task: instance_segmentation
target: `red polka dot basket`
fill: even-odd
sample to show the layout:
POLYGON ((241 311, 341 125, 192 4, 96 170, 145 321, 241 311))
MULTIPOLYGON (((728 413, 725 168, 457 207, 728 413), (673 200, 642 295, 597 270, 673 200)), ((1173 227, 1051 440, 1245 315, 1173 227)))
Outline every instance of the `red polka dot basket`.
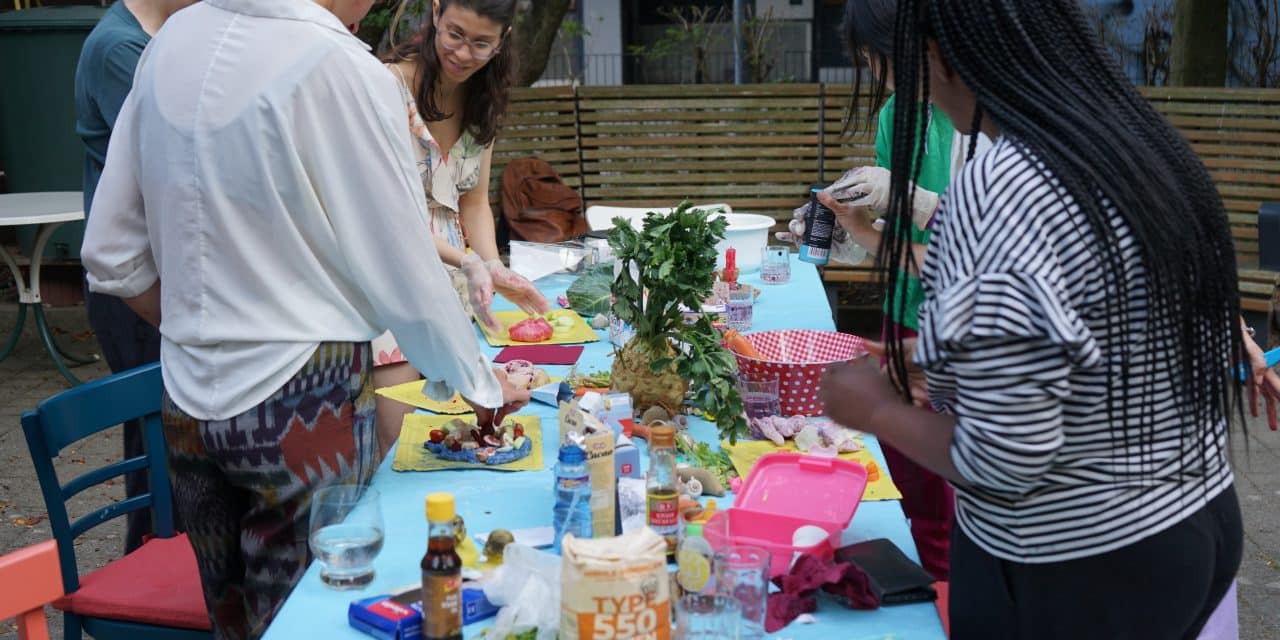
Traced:
POLYGON ((778 375, 781 411, 783 415, 821 416, 824 408, 818 397, 821 377, 830 365, 852 361, 867 354, 863 338, 854 335, 831 331, 809 330, 777 330, 752 333, 743 335, 765 359, 757 359, 734 352, 740 374, 749 378, 772 375, 778 375))

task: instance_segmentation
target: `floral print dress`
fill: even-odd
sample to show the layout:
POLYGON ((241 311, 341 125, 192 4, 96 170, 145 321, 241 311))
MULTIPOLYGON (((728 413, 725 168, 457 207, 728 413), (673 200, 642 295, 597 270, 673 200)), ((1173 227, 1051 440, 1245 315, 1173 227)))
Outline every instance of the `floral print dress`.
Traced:
MULTIPOLYGON (((466 251, 466 236, 460 220, 460 197, 478 186, 486 146, 477 144, 470 131, 464 130, 452 148, 445 150, 434 139, 420 113, 406 77, 396 64, 387 66, 398 75, 401 97, 404 102, 418 170, 425 191, 430 229, 433 235, 444 238, 450 245, 461 250, 466 251)), ((406 361, 390 332, 386 332, 373 341, 373 354, 376 367, 406 361)), ((446 265, 467 312, 471 311, 465 292, 465 281, 459 269, 446 265)))

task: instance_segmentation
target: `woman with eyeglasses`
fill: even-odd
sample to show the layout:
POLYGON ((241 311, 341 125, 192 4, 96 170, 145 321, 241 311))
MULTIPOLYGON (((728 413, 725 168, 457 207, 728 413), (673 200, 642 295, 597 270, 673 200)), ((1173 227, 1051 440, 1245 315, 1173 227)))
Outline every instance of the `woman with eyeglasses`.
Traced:
MULTIPOLYGON (((510 45, 517 0, 436 0, 434 10, 415 38, 393 50, 385 61, 399 82, 413 148, 429 208, 429 224, 438 251, 467 307, 492 329, 500 328, 488 308, 495 291, 529 313, 546 313, 549 304, 532 283, 506 268, 499 259, 493 214, 488 194, 493 146, 513 80, 515 52, 510 45)), ((399 351, 394 337, 388 332, 374 341, 375 383, 379 388, 416 380, 419 376, 399 351)), ((397 437, 407 406, 379 396, 378 419, 380 443, 385 451, 397 437)))

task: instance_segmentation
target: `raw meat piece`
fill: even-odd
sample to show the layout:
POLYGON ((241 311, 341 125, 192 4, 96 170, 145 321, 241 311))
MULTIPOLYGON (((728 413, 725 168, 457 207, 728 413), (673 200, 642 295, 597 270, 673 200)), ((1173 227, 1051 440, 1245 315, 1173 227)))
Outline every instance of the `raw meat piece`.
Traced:
POLYGON ((509 336, 513 341, 532 343, 541 342, 551 338, 554 332, 553 326, 546 320, 540 317, 531 317, 514 324, 508 329, 509 336))

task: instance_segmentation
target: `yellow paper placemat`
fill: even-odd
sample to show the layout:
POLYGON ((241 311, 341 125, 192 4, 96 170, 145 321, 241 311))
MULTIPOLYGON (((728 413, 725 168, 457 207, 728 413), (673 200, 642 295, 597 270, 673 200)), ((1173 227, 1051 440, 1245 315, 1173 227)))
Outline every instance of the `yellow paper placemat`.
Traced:
MULTIPOLYGON (((376 394, 402 403, 439 414, 458 415, 473 412, 472 407, 465 402, 460 394, 456 393, 448 402, 441 402, 433 400, 422 393, 424 381, 418 380, 390 387, 386 387, 376 390, 376 394)), ((549 383, 562 382, 561 378, 550 376, 549 383)))
POLYGON ((474 414, 457 416, 410 414, 405 417, 392 466, 393 471, 433 471, 455 469, 482 469, 502 471, 542 471, 543 465, 540 419, 536 416, 517 415, 505 417, 504 424, 514 421, 524 427, 524 435, 531 440, 531 453, 524 458, 507 464, 493 465, 450 461, 438 458, 424 446, 429 438, 429 432, 457 418, 474 419, 474 414))
POLYGON ((417 380, 390 387, 386 387, 376 390, 377 394, 405 404, 437 413, 454 415, 472 412, 470 405, 466 404, 459 393, 455 393, 452 399, 447 402, 441 402, 433 400, 422 393, 425 380, 417 380))
MULTIPOLYGON (((721 447, 729 456, 740 477, 746 478, 758 459, 768 454, 782 452, 795 453, 799 451, 791 440, 787 440, 785 445, 780 447, 769 441, 739 441, 734 445, 722 441, 721 447)), ((856 462, 868 468, 872 462, 881 468, 878 480, 868 482, 862 501, 900 500, 902 495, 885 470, 865 448, 856 452, 839 454, 840 458, 856 462)))
POLYGON ((600 341, 599 336, 581 316, 570 310, 558 310, 552 313, 557 316, 569 317, 575 323, 566 330, 554 333, 552 337, 542 342, 534 343, 528 343, 511 340, 508 336, 507 329, 512 325, 528 318, 530 316, 521 310, 499 311, 494 313, 495 318, 502 324, 502 330, 498 333, 493 333, 490 328, 479 322, 477 324, 481 329, 486 339, 491 346, 505 346, 539 344, 543 345, 556 344, 578 344, 600 341))

